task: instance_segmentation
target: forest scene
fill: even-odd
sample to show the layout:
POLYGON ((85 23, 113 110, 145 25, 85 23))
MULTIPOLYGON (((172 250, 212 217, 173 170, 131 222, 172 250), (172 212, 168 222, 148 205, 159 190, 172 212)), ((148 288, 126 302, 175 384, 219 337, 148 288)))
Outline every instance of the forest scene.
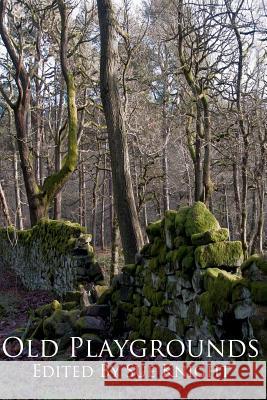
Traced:
MULTIPOLYGON (((44 339, 54 339, 59 347, 55 360, 71 359, 70 337, 78 335, 98 352, 105 340, 160 340, 165 347, 172 340, 194 341, 188 357, 199 352, 199 359, 205 359, 205 348, 200 348, 198 341, 204 338, 216 343, 233 339, 248 344, 256 340, 257 359, 267 361, 267 254, 266 228, 267 80, 267 4, 265 0, 18 0, 0 0, 0 337, 0 360, 9 360, 2 346, 7 337, 19 337, 23 343, 30 339, 36 352, 44 339)), ((10 340, 5 350, 18 354, 18 360, 30 359, 26 347, 20 353, 17 340, 10 340)), ((240 343, 225 353, 224 359, 230 359, 234 352, 241 352, 244 359, 249 358, 249 350, 240 348, 240 343)), ((79 360, 90 359, 83 344, 76 353, 79 360)))

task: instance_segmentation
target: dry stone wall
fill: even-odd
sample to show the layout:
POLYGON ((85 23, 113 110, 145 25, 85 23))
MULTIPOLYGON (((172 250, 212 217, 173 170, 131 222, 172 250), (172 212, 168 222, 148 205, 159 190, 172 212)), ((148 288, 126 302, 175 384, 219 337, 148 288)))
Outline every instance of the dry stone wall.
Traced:
POLYGON ((86 234, 85 229, 78 224, 65 221, 41 220, 36 226, 31 229, 21 231, 17 231, 12 228, 4 229, 0 229, 0 262, 4 267, 13 269, 26 287, 31 290, 53 290, 56 294, 60 296, 69 291, 73 290, 79 282, 97 282, 103 280, 103 276, 99 265, 95 262, 93 248, 90 243, 92 235, 86 234))
POLYGON ((267 314, 267 283, 264 276, 267 271, 266 259, 255 255, 244 263, 241 243, 237 241, 228 241, 229 233, 227 229, 221 228, 218 222, 202 202, 197 202, 191 207, 183 207, 176 211, 167 211, 163 220, 150 224, 147 228, 149 242, 136 257, 136 264, 124 266, 123 273, 114 278, 112 287, 100 297, 99 303, 110 303, 112 307, 112 323, 114 334, 118 335, 123 334, 133 340, 139 338, 160 340, 165 344, 173 339, 192 340, 195 345, 195 354, 199 351, 199 339, 209 339, 215 342, 225 339, 239 339, 246 342, 258 335, 265 352, 266 348, 267 314), (261 313, 261 321, 259 322, 259 313, 261 313))

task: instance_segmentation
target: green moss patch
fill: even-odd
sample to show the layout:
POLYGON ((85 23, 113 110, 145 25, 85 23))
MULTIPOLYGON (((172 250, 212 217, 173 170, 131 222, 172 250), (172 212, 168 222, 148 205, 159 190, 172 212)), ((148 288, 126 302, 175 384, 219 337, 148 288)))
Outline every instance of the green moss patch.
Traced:
POLYGON ((259 270, 263 272, 265 274, 267 274, 267 260, 266 256, 264 256, 257 254, 255 254, 251 256, 245 261, 243 263, 241 266, 241 271, 243 272, 247 270, 252 264, 255 264, 259 270))
POLYGON ((196 263, 200 268, 219 267, 229 268, 229 269, 233 268, 238 267, 242 264, 243 258, 242 244, 238 241, 234 241, 232 242, 220 242, 203 246, 197 247, 195 251, 195 259, 196 263))
POLYGON ((188 211, 186 217, 185 228, 185 232, 186 236, 191 238, 192 235, 196 234, 203 233, 210 230, 217 230, 221 227, 218 222, 214 216, 207 208, 204 203, 200 202, 196 202, 188 211))
POLYGON ((251 286, 250 284, 251 290, 252 298, 255 303, 261 305, 267 305, 267 282, 251 282, 251 286))
POLYGON ((191 237, 192 244, 196 246, 209 244, 218 242, 228 240, 229 236, 229 230, 226 228, 222 228, 218 230, 212 230, 201 233, 193 234, 191 237))

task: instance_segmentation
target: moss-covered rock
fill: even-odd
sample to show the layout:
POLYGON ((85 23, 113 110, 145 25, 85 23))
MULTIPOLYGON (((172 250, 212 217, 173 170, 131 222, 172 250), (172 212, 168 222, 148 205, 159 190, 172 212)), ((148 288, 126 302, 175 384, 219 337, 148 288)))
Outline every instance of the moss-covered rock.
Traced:
POLYGON ((47 338, 58 338, 63 336, 67 334, 72 334, 72 327, 70 319, 70 315, 68 311, 64 310, 55 310, 51 316, 44 319, 43 326, 44 336, 47 338))
POLYGON ((109 303, 111 300, 111 299, 113 292, 113 288, 108 288, 110 289, 105 290, 100 296, 97 301, 97 303, 98 305, 109 304, 109 303))
POLYGON ((174 245, 174 240, 176 235, 175 228, 175 220, 177 213, 175 210, 169 210, 165 212, 164 225, 164 231, 165 243, 168 249, 173 249, 174 245))
POLYGON ((123 301, 119 302, 118 307, 121 310, 126 313, 131 313, 133 309, 134 305, 132 303, 122 302, 123 301))
POLYGON ((262 282, 258 281, 260 282, 251 282, 251 284, 250 285, 252 298, 255 303, 261 305, 267 305, 267 282, 262 282))
POLYGON ((265 255, 261 255, 255 254, 251 256, 241 265, 241 271, 243 276, 248 279, 252 281, 260 281, 266 279, 267 271, 267 256, 265 255))
POLYGON ((140 322, 139 318, 138 318, 131 314, 129 314, 127 318, 127 321, 126 322, 128 327, 134 330, 135 331, 139 331, 139 328, 140 322))
POLYGON ((160 318, 160 317, 164 312, 164 308, 162 307, 152 306, 150 312, 152 317, 156 319, 160 318))
POLYGON ((217 267, 221 267, 225 269, 232 269, 241 266, 243 259, 243 255, 242 246, 241 242, 237 241, 231 242, 220 242, 202 246, 197 247, 195 251, 195 261, 198 267, 202 268, 217 267))
POLYGON ((55 300, 50 303, 39 307, 35 310, 35 314, 37 317, 44 318, 52 315, 55 310, 60 310, 62 309, 62 305, 56 300, 55 300))
POLYGON ((192 234, 191 238, 192 244, 195 246, 204 245, 228 240, 229 236, 229 230, 226 228, 220 228, 222 229, 214 230, 210 230, 203 233, 192 234))
POLYGON ((137 265, 135 264, 129 264, 125 265, 122 269, 122 272, 128 273, 129 274, 133 276, 134 276, 136 271, 137 265))
POLYGON ((149 339, 151 338, 154 325, 153 321, 152 316, 144 316, 141 318, 139 330, 141 336, 147 339, 149 339))
POLYGON ((180 207, 177 212, 175 218, 175 224, 176 234, 181 237, 185 235, 185 226, 187 215, 190 209, 190 207, 184 206, 182 207, 180 207))
POLYGON ((148 285, 145 285, 143 289, 143 293, 146 299, 153 305, 157 306, 161 306, 164 299, 164 292, 154 290, 152 286, 148 285))
POLYGON ((220 225, 214 216, 202 202, 196 202, 188 211, 186 216, 185 227, 185 232, 186 236, 191 238, 193 234, 198 234, 203 233, 207 231, 220 229, 220 225))
POLYGON ((162 222, 163 221, 159 220, 152 223, 149 223, 146 229, 146 232, 151 243, 152 241, 153 243, 154 238, 159 237, 161 237, 162 229, 162 222))
POLYGON ((64 302, 66 303, 62 303, 62 309, 65 310, 69 311, 75 309, 77 309, 78 305, 76 302, 64 302))

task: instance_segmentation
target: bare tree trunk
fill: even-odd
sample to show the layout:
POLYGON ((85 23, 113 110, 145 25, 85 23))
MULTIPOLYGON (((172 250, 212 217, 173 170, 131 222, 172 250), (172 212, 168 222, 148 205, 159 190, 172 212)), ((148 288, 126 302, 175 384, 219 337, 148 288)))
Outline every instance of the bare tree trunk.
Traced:
POLYGON ((86 188, 85 175, 85 171, 84 162, 80 152, 79 180, 79 222, 81 226, 85 226, 86 228, 86 188))
POLYGON ((114 276, 114 275, 118 274, 119 264, 119 241, 120 237, 118 221, 115 215, 113 216, 112 227, 112 237, 111 254, 111 258, 110 277, 110 283, 111 283, 114 276))
POLYGON ((123 110, 121 104, 119 92, 117 73, 118 67, 118 42, 116 28, 116 18, 112 6, 111 0, 97 0, 100 30, 101 46, 100 77, 101 96, 107 125, 112 170, 114 197, 115 207, 121 234, 122 242, 126 263, 134 262, 136 254, 143 244, 143 238, 136 208, 132 185, 129 161, 127 139, 123 110))
POLYGON ((101 207, 100 226, 100 245, 102 250, 104 250, 105 246, 105 206, 106 186, 106 178, 107 158, 107 150, 106 141, 104 147, 104 151, 103 178, 102 184, 101 203, 101 207))
POLYGON ((163 182, 163 207, 164 211, 169 210, 170 206, 169 191, 169 187, 168 166, 168 152, 167 143, 165 143, 168 135, 168 128, 169 130, 167 119, 166 104, 164 99, 164 102, 162 106, 162 129, 163 149, 162 160, 163 182))
POLYGON ((0 206, 2 210, 4 217, 4 218, 6 222, 6 226, 11 226, 12 224, 10 216, 9 210, 6 199, 5 193, 1 183, 0 181, 0 206))
POLYGON ((99 177, 99 170, 98 166, 99 166, 99 160, 97 165, 96 166, 96 172, 95 179, 93 187, 93 191, 92 196, 93 194, 92 205, 92 229, 93 241, 93 245, 96 246, 97 242, 97 221, 98 201, 98 197, 99 177))
POLYGON ((16 224, 19 230, 23 230, 24 228, 22 210, 21 197, 20 186, 18 170, 18 161, 16 149, 15 145, 14 143, 13 154, 13 167, 15 187, 15 191, 16 209, 16 224))

